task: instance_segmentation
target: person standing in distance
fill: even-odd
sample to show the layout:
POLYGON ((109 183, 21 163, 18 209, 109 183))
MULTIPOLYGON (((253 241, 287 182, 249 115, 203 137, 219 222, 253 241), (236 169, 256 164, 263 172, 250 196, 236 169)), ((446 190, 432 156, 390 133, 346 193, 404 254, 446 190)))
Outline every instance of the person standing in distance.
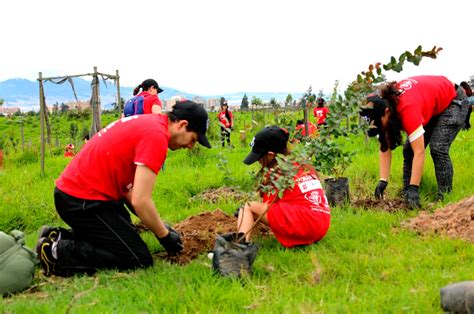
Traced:
POLYGON ((152 193, 156 178, 166 158, 169 149, 174 150, 185 148, 191 149, 197 142, 206 147, 211 147, 206 135, 209 122, 207 113, 203 107, 191 101, 184 101, 177 103, 167 115, 157 114, 135 115, 113 122, 99 132, 88 142, 68 165, 57 180, 54 195, 56 209, 61 219, 69 225, 72 229, 42 226, 36 248, 39 258, 46 275, 66 276, 81 272, 93 272, 97 269, 108 269, 115 268, 121 270, 149 267, 153 264, 152 255, 131 222, 130 215, 125 206, 140 218, 141 222, 151 231, 169 254, 177 254, 183 249, 180 235, 170 227, 164 224, 158 213, 152 198, 152 193))

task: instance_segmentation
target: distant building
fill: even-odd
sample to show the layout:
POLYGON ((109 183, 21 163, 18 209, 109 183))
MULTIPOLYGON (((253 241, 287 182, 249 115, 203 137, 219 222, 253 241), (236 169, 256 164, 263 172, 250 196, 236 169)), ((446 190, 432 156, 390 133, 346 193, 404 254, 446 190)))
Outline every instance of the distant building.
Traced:
POLYGON ((1 107, 0 105, 0 114, 5 116, 9 116, 15 114, 13 113, 19 112, 21 111, 19 107, 1 107))

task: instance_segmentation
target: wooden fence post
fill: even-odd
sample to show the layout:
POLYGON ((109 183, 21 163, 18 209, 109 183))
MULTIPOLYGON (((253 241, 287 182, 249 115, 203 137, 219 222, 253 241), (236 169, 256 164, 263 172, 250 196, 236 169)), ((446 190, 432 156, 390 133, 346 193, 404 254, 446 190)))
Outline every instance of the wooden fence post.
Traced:
POLYGON ((41 174, 44 175, 44 167, 45 149, 45 145, 44 126, 44 118, 45 114, 44 109, 45 111, 44 104, 44 94, 42 76, 42 72, 39 72, 39 76, 38 80, 39 82, 40 106, 40 156, 41 174))

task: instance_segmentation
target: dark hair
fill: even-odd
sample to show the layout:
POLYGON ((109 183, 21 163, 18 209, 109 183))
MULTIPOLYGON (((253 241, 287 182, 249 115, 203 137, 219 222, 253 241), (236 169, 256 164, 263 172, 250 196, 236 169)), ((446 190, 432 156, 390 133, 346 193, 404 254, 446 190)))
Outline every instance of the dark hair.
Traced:
POLYGON ((379 136, 380 150, 385 153, 388 149, 393 150, 402 143, 401 126, 401 121, 397 109, 398 103, 399 101, 398 96, 402 93, 397 87, 397 82, 393 81, 386 85, 381 88, 381 98, 385 99, 387 103, 387 108, 389 108, 391 114, 389 116, 388 125, 380 131, 379 136))
POLYGON ((299 120, 296 121, 296 125, 300 125, 304 124, 304 120, 299 119, 299 120))
POLYGON ((317 100, 318 106, 319 108, 324 107, 326 101, 321 97, 320 96, 317 100))
POLYGON ((134 96, 138 94, 141 88, 142 91, 147 91, 152 87, 159 88, 158 83, 153 79, 146 79, 133 90, 133 94, 134 96))
POLYGON ((227 108, 225 110, 225 115, 227 119, 230 123, 232 123, 231 118, 229 111, 229 107, 228 104, 226 100, 224 100, 220 105, 221 107, 226 106, 227 108))
POLYGON ((465 91, 467 96, 469 97, 473 96, 473 93, 471 88, 467 82, 464 81, 460 83, 460 85, 465 91))

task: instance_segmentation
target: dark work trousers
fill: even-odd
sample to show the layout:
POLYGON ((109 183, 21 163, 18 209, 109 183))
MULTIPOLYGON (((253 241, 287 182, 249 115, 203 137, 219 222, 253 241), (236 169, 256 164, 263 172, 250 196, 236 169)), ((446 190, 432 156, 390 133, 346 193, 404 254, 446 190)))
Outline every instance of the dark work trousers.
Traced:
POLYGON ((124 270, 151 266, 154 261, 145 243, 136 231, 131 222, 130 215, 122 202, 95 201, 85 200, 73 197, 55 188, 54 194, 56 210, 61 218, 72 228, 71 232, 61 232, 61 236, 57 246, 57 268, 68 273, 90 272, 91 269, 108 269, 113 268, 124 270))
MULTIPOLYGON (((438 188, 438 193, 444 193, 452 191, 453 167, 449 154, 450 147, 452 143, 462 127, 464 123, 465 116, 467 112, 467 106, 460 102, 453 101, 445 111, 438 116, 431 119, 428 124, 424 126, 424 142, 425 148, 430 143, 430 152, 434 164, 435 172, 438 188)), ((404 159, 403 166, 403 179, 405 189, 410 183, 412 164, 414 154, 408 139, 403 146, 403 155, 404 159)))
POLYGON ((221 126, 221 141, 222 147, 225 147, 225 143, 227 140, 227 145, 230 146, 230 128, 225 128, 221 126))
POLYGON ((470 122, 470 118, 472 110, 472 107, 469 103, 467 115, 465 120, 464 129, 469 130, 471 127, 470 122))

